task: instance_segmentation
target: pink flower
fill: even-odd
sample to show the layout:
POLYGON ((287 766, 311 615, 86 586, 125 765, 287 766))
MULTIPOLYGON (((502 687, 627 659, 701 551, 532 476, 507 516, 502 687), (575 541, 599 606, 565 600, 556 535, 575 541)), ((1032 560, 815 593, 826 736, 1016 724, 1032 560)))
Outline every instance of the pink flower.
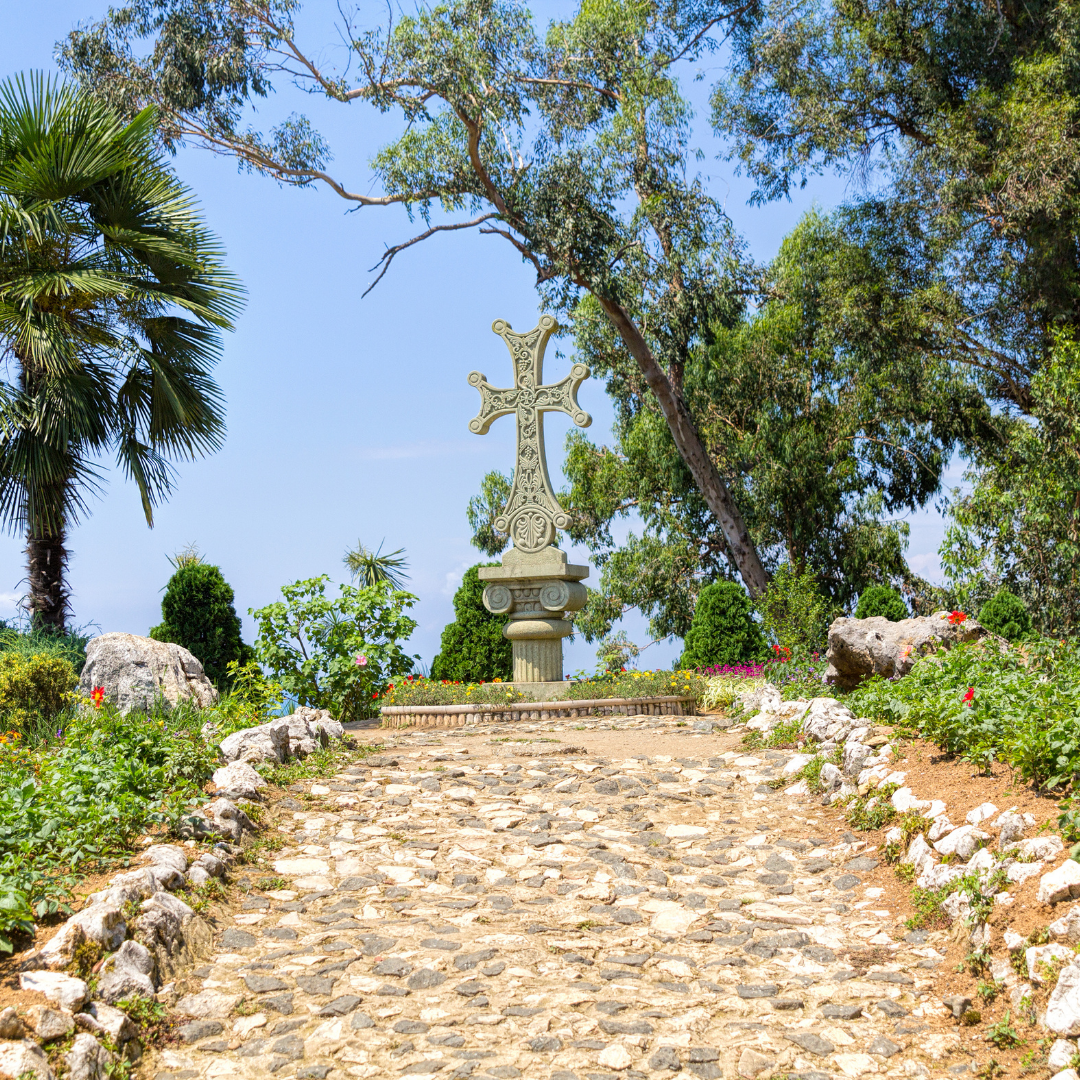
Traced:
POLYGON ((355 664, 362 667, 367 665, 368 659, 365 655, 357 653, 355 657, 355 664))

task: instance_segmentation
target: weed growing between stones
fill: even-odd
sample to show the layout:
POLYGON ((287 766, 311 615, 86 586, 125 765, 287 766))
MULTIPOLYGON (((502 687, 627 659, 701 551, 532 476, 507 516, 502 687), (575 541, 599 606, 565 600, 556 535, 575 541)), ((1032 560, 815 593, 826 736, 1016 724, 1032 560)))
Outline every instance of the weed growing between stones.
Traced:
POLYGON ((259 770, 270 783, 284 787, 304 780, 325 778, 339 771, 345 761, 361 761, 368 756, 379 752, 380 746, 365 744, 355 747, 343 741, 333 743, 317 750, 303 759, 291 761, 287 764, 262 766, 259 770))
POLYGON ((1010 1011, 1007 1009, 1003 1018, 987 1029, 986 1039, 1000 1049, 1006 1049, 1022 1045, 1024 1041, 1012 1023, 1010 1011))

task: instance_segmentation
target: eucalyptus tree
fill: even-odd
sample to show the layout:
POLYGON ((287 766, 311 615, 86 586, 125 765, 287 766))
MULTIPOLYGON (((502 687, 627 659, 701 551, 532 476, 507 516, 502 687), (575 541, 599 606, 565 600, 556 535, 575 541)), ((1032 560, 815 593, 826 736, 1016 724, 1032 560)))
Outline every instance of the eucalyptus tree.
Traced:
POLYGON ((0 82, 0 353, 5 363, 0 376, 0 519, 6 527, 26 534, 30 615, 38 624, 64 630, 68 599, 66 584, 67 530, 88 507, 87 497, 102 487, 101 455, 112 454, 121 472, 137 486, 148 526, 153 524, 153 508, 171 492, 175 462, 217 450, 225 433, 222 394, 210 374, 221 348, 221 331, 230 327, 241 302, 241 287, 223 266, 220 246, 202 222, 193 198, 162 159, 155 145, 156 111, 150 105, 128 120, 78 88, 33 75, 0 82))
POLYGON ((389 247, 377 263, 378 280, 401 252, 444 231, 474 229, 512 245, 533 273, 546 303, 573 322, 584 296, 611 328, 612 362, 653 404, 706 510, 705 529, 721 532, 720 546, 753 595, 764 589, 767 575, 741 509, 711 455, 687 403, 683 373, 712 323, 736 317, 751 286, 737 234, 698 167, 689 104, 680 85, 706 73, 717 46, 754 5, 738 0, 592 0, 539 36, 526 6, 512 0, 454 0, 418 10, 381 29, 360 29, 347 21, 338 29, 351 54, 346 74, 321 68, 322 43, 304 44, 295 31, 295 0, 133 0, 72 35, 61 46, 62 62, 87 86, 130 116, 149 103, 157 105, 161 137, 170 148, 186 141, 237 158, 244 167, 296 186, 323 185, 357 208, 402 206, 423 220, 421 231, 389 247), (364 104, 398 118, 397 136, 371 156, 373 179, 334 174, 330 147, 309 119, 292 114, 262 133, 246 126, 247 106, 267 98, 281 80, 289 80, 345 109, 364 104))

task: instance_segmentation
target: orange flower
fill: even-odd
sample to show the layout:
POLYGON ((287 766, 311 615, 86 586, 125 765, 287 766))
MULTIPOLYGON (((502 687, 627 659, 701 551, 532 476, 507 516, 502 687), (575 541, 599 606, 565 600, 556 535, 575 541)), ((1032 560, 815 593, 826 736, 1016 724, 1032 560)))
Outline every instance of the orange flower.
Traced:
POLYGON ((953 610, 948 617, 949 624, 959 625, 966 621, 968 616, 960 610, 953 610))
POLYGON ((105 691, 103 687, 94 687, 90 696, 95 708, 100 708, 105 696, 105 691))

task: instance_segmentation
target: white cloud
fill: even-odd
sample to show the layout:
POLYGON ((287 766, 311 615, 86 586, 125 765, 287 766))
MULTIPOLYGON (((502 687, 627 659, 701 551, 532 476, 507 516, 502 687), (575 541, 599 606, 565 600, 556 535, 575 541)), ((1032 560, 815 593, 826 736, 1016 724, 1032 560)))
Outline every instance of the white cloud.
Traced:
POLYGON ((942 582, 943 575, 938 552, 927 552, 908 556, 908 563, 912 570, 934 583, 938 584, 942 582))
POLYGON ((462 583, 464 573, 472 564, 468 562, 463 562, 454 570, 450 571, 445 574, 445 580, 442 592, 444 596, 452 597, 462 583))
POLYGON ((13 593, 0 592, 0 618, 11 618, 20 613, 19 603, 22 598, 19 594, 13 593))

